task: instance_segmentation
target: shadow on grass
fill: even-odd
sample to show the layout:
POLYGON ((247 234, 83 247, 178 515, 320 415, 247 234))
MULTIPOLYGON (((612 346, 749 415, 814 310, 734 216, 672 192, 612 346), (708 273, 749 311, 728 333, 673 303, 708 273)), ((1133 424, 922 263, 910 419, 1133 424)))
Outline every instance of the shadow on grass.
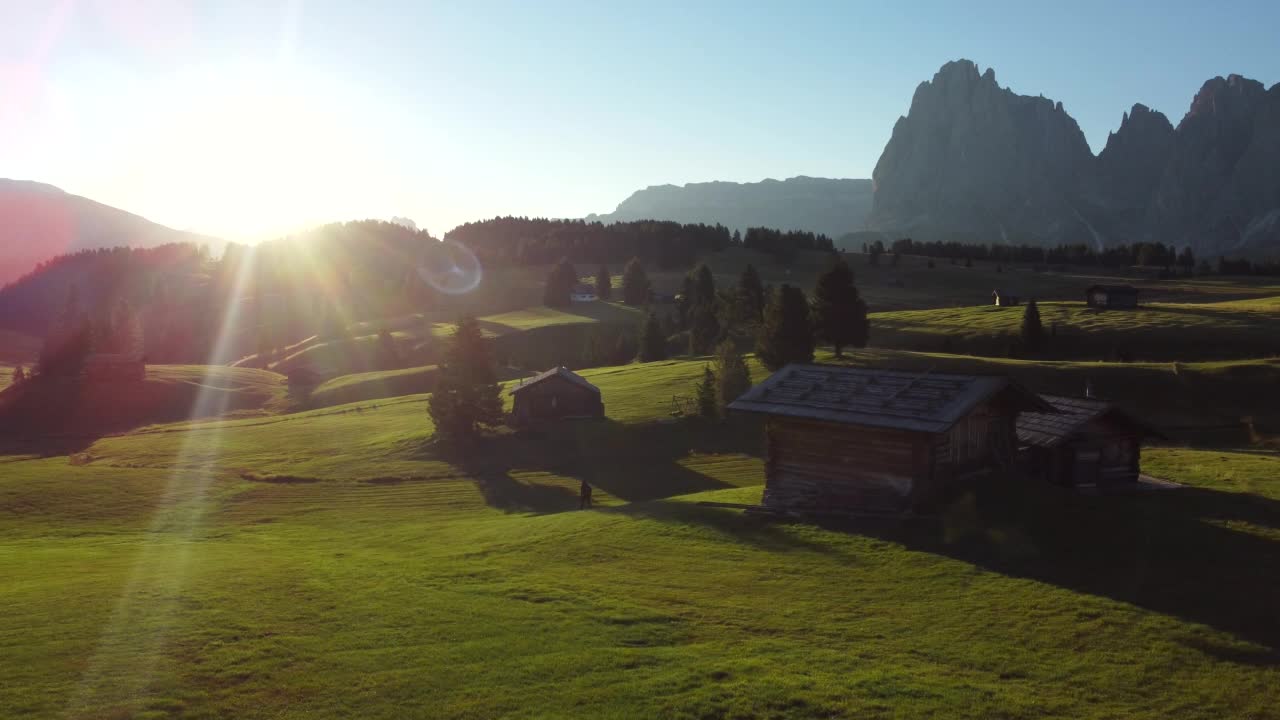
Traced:
POLYGON ((510 511, 554 512, 577 508, 577 489, 524 482, 512 476, 514 472, 543 472, 577 481, 583 481, 625 502, 645 501, 732 487, 728 484, 683 466, 679 461, 693 452, 735 453, 750 452, 759 439, 755 424, 720 424, 694 422, 626 424, 607 419, 564 420, 521 432, 504 431, 465 448, 447 448, 430 442, 419 450, 418 457, 444 458, 476 481, 488 505, 510 511))
POLYGON ((1225 631, 1263 648, 1248 650, 1229 647, 1205 649, 1207 653, 1228 661, 1280 666, 1280 540, 1280 501, 1256 495, 1190 488, 1141 496, 1084 497, 1066 490, 1033 483, 990 483, 976 487, 953 502, 931 528, 891 527, 860 527, 838 523, 825 524, 830 529, 869 535, 917 550, 953 557, 1004 575, 1032 579, 1076 591, 1109 598, 1225 631))

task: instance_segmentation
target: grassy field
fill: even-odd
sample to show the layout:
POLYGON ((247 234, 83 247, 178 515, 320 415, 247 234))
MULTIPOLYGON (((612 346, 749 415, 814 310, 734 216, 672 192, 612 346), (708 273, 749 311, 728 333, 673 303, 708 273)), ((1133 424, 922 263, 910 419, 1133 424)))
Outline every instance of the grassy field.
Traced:
MULTIPOLYGON (((1099 311, 1079 302, 1038 302, 1046 338, 1044 352, 1061 357, 1103 358, 1123 351, 1140 360, 1196 360, 1280 356, 1280 296, 1256 299, 1193 304, 1149 303, 1136 310, 1099 311)), ((939 351, 947 344, 952 352, 1002 356, 1018 338, 1025 307, 999 307, 990 304, 974 307, 874 313, 871 317, 873 344, 889 348, 939 351)))
MULTIPOLYGON (((423 395, 267 417, 160 426, 100 440, 86 450, 92 462, 72 467, 65 457, 0 456, 0 717, 671 717, 675 718, 948 717, 1275 717, 1279 694, 1280 456, 1265 452, 1153 449, 1144 454, 1145 469, 1191 487, 1148 497, 1088 498, 1037 486, 977 489, 936 521, 915 526, 828 527, 769 523, 696 504, 702 500, 757 502, 762 478, 758 426, 659 422, 702 369, 696 360, 584 371, 604 392, 609 418, 532 435, 501 434, 458 456, 434 448, 423 395), (584 477, 597 486, 598 510, 575 513, 576 485, 584 477)), ((892 361, 932 362, 930 357, 899 354, 892 361)), ((858 362, 889 361, 888 354, 867 353, 858 362)))

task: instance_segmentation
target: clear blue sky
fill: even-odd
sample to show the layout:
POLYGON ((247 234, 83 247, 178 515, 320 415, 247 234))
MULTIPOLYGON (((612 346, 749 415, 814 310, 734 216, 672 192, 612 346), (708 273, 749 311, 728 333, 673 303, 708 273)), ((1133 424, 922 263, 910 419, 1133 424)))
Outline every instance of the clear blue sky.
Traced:
POLYGON ((1177 123, 1205 79, 1235 72, 1271 85, 1280 80, 1280 2, 1234 4, 1089 2, 784 3, 724 2, 321 2, 314 0, 0 0, 0 176, 45 181, 175 226, 250 240, 326 220, 407 215, 439 235, 459 222, 501 214, 575 216, 610 210, 634 190, 653 184, 795 176, 869 177, 897 117, 906 112, 914 89, 948 60, 966 57, 994 70, 1001 85, 1063 101, 1097 152, 1133 102, 1151 105, 1177 123))

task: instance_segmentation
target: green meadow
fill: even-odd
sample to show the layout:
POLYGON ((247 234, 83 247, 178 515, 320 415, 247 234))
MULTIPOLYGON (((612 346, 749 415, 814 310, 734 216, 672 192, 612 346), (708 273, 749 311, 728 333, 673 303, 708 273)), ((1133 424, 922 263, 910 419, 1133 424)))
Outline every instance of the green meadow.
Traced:
MULTIPOLYGON (((498 433, 465 453, 444 453, 433 444, 423 394, 290 413, 278 393, 254 416, 150 426, 94 441, 74 466, 65 456, 0 455, 0 717, 140 718, 488 717, 747 718, 878 717, 1275 717, 1279 696, 1280 455, 1264 450, 1153 448, 1144 453, 1145 470, 1189 486, 1140 497, 1086 497, 1037 486, 980 486, 941 516, 914 524, 830 526, 768 522, 699 501, 758 503, 763 475, 760 425, 740 417, 723 424, 671 418, 671 397, 688 394, 703 361, 677 360, 582 371, 603 390, 608 418, 537 433, 498 433), (597 509, 577 511, 577 485, 584 478, 596 485, 597 509)), ((1021 365, 1031 381, 1084 372, 1150 383, 1174 373, 1165 366, 1024 362, 969 359, 954 362, 1021 365)), ((1246 363, 1186 365, 1174 376, 1222 392, 1246 363)), ((948 356, 867 351, 848 362, 930 365, 948 356)), ((152 370, 178 384, 186 368, 152 370)), ((1275 366, 1259 362, 1243 373, 1274 373, 1275 366)))

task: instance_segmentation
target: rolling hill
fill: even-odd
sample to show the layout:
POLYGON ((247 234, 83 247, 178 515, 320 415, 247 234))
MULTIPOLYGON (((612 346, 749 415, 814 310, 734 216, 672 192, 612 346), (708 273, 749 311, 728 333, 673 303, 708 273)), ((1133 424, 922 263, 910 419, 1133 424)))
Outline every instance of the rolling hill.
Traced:
POLYGON ((216 253, 222 242, 207 236, 172 229, 152 222, 141 217, 41 183, 0 178, 0 287, 34 269, 41 262, 57 256, 89 249, 117 247, 152 247, 173 243, 209 244, 216 253))

